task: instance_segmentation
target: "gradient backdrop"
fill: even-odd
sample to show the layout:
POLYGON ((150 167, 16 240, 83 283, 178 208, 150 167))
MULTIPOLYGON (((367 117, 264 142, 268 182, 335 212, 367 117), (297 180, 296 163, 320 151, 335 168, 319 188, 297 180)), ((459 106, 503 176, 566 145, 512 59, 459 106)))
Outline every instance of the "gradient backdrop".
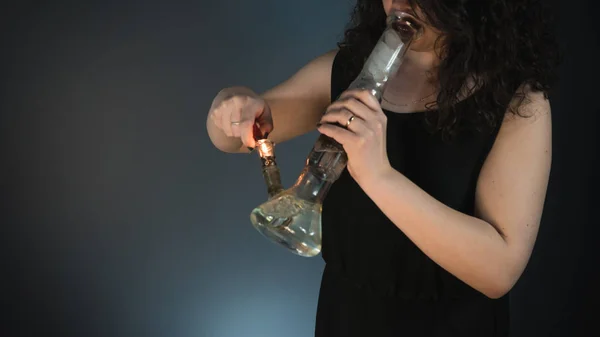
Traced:
MULTIPOLYGON (((258 1, 58 1, 50 2, 18 1, 0 9, 1 58, 0 69, 0 98, 1 274, 2 314, 0 336, 165 337, 311 337, 323 263, 320 257, 311 259, 294 256, 262 238, 250 225, 248 212, 266 198, 257 155, 223 155, 212 146, 205 130, 206 113, 216 92, 225 86, 246 85, 260 92, 287 78, 312 58, 333 48, 342 34, 353 2, 348 0, 258 1)), ((567 55, 561 71, 562 81, 553 99, 555 158, 544 221, 530 265, 513 292, 513 336, 576 336, 575 330, 591 328, 598 307, 582 308, 599 301, 598 249, 591 244, 598 232, 597 203, 592 201, 599 183, 597 83, 600 36, 592 20, 592 1, 561 2, 560 38, 567 55)), ((294 182, 317 135, 312 133, 276 148, 286 187, 294 182)))

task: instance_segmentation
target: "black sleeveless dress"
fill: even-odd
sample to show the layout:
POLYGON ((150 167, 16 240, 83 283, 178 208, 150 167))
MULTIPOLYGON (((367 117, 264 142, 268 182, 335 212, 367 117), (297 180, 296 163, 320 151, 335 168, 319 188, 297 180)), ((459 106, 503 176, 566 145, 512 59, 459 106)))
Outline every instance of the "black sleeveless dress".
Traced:
MULTIPOLYGON (((317 309, 315 336, 322 337, 354 336, 361 337, 389 337, 393 336, 438 337, 446 336, 467 337, 489 337, 508 336, 509 325, 508 294, 499 299, 490 299, 458 279, 431 260, 386 217, 345 170, 331 188, 324 201, 322 217, 323 243, 322 256, 325 262, 317 309)), ((467 214, 473 214, 476 182, 480 169, 496 137, 498 127, 487 134, 466 128, 454 140, 444 142, 439 134, 432 134, 426 129, 424 112, 400 113, 384 111, 388 117, 387 136, 387 150, 391 165, 431 195, 448 206, 467 214)), ((335 98, 348 87, 357 73, 347 69, 347 57, 340 51, 333 62, 330 97, 335 98)), ((470 98, 458 103, 461 109, 474 109, 470 98)))

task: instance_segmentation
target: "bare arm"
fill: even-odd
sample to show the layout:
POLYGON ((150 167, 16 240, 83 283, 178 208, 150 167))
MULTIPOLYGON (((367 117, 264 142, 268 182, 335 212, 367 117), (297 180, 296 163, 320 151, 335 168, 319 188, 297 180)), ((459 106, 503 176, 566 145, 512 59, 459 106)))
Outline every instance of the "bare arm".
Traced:
POLYGON ((439 265, 488 297, 497 298, 507 293, 518 280, 526 266, 535 242, 544 204, 551 163, 551 124, 550 103, 539 93, 527 92, 531 101, 521 108, 529 118, 507 114, 494 145, 483 166, 478 180, 475 203, 477 215, 471 216, 450 208, 433 198, 397 171, 391 169, 383 176, 363 185, 364 190, 387 216, 426 254, 439 265))
MULTIPOLYGON (((214 100, 207 121, 207 128, 209 136, 216 147, 225 152, 248 152, 247 146, 253 146, 252 141, 238 136, 234 136, 235 132, 228 132, 227 128, 230 120, 225 116, 217 115, 216 119, 214 112, 217 108, 225 105, 233 96, 244 97, 252 97, 265 100, 267 117, 272 121, 273 128, 268 137, 277 144, 314 130, 321 115, 330 103, 331 69, 337 50, 333 50, 314 59, 285 81, 260 95, 245 87, 236 87, 220 92, 214 100)), ((227 110, 227 114, 234 112, 227 110)))

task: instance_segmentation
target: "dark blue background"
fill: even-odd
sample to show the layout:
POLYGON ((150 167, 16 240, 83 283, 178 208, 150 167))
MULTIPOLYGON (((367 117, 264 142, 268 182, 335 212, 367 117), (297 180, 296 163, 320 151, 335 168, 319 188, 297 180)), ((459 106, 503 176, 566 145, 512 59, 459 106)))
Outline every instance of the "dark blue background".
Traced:
MULTIPOLYGON (((49 3, 23 1, 6 5, 0 13, 2 52, 0 68, 1 209, 2 247, 1 295, 4 308, 0 336, 110 336, 311 337, 323 260, 297 257, 266 241, 250 226, 249 211, 267 198, 256 155, 226 155, 211 145, 204 125, 212 97, 224 86, 246 85, 259 92, 279 83, 313 58, 335 47, 349 17, 352 1, 142 1, 56 1, 49 3)), ((566 54, 561 83, 553 99, 555 156, 546 212, 532 261, 512 294, 514 336, 575 336, 574 329, 592 327, 592 317, 598 309, 584 310, 583 305, 600 301, 597 285, 598 249, 592 246, 598 223, 596 196, 598 178, 598 109, 596 90, 598 75, 598 32, 592 19, 591 2, 573 1, 561 4, 560 39, 566 54)), ((313 132, 276 148, 286 187, 294 182, 317 135, 313 132)))

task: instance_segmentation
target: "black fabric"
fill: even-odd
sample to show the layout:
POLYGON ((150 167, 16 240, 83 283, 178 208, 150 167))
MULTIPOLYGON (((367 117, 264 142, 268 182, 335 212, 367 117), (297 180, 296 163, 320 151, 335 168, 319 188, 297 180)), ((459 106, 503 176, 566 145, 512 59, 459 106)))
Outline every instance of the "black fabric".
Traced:
MULTIPOLYGON (((450 274, 430 259, 389 220, 360 188, 345 169, 339 179, 334 183, 325 199, 322 211, 323 241, 322 256, 326 263, 319 295, 315 335, 319 337, 354 336, 374 337, 395 336, 457 336, 466 337, 507 336, 509 327, 508 294, 500 299, 490 299, 450 274)), ((450 207, 467 214, 473 214, 476 182, 482 165, 494 142, 498 127, 486 133, 467 127, 452 141, 443 141, 440 133, 432 133, 426 128, 424 112, 400 113, 384 111, 388 117, 387 140, 388 157, 392 166, 435 198, 450 207)), ((332 71, 331 96, 336 99, 348 86, 358 72, 345 68, 347 56, 341 51, 335 58, 332 71)), ((457 107, 466 111, 474 109, 471 98, 459 102, 457 107)))

